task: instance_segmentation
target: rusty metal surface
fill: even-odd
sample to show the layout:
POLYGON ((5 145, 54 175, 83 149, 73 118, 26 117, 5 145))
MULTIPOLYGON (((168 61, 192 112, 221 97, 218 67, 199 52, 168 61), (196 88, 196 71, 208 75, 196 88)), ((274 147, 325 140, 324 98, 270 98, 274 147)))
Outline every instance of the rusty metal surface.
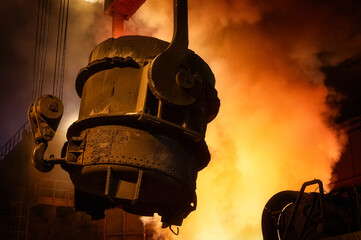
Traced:
POLYGON ((35 143, 46 142, 52 140, 55 134, 55 132, 59 124, 61 118, 63 114, 63 105, 60 99, 54 96, 50 95, 42 95, 29 109, 28 116, 29 122, 34 138, 35 143))
POLYGON ((50 95, 42 95, 29 109, 28 114, 29 124, 32 131, 33 136, 36 146, 33 152, 31 159, 33 164, 39 171, 44 172, 48 172, 53 169, 54 165, 48 162, 44 158, 44 154, 48 146, 47 143, 53 139, 61 118, 63 114, 63 105, 60 99, 54 96, 50 95))
POLYGON ((79 96, 81 97, 82 95, 83 88, 85 83, 89 77, 101 71, 114 68, 127 68, 125 67, 139 68, 139 64, 137 63, 130 57, 122 58, 124 57, 115 57, 111 58, 105 58, 91 62, 87 67, 82 69, 79 73, 76 80, 76 89, 79 96))
POLYGON ((39 171, 43 172, 47 172, 51 171, 54 167, 54 165, 53 164, 49 164, 44 158, 44 154, 48 146, 47 143, 41 142, 40 144, 36 145, 35 150, 34 148, 33 153, 31 159, 31 160, 33 164, 39 171))
MULTIPOLYGON (((95 126, 101 124, 116 124, 113 119, 118 118, 120 125, 137 117, 140 122, 157 127, 153 125, 161 125, 182 133, 198 141, 204 137, 206 129, 206 124, 212 120, 218 112, 219 104, 217 93, 214 88, 214 76, 209 68, 200 57, 191 52, 184 57, 184 65, 189 64, 199 72, 198 77, 204 79, 203 83, 194 87, 198 90, 190 89, 190 93, 195 93, 198 97, 197 101, 190 106, 180 108, 166 103, 168 102, 157 98, 150 89, 149 78, 148 72, 151 65, 141 66, 134 65, 135 60, 131 60, 130 56, 114 57, 111 59, 118 58, 127 59, 127 63, 133 63, 127 66, 129 67, 108 64, 103 64, 103 60, 97 60, 93 63, 89 64, 88 70, 82 70, 78 76, 77 83, 78 92, 82 94, 82 100, 80 108, 79 120, 69 129, 70 135, 78 134, 81 128, 95 126), (98 118, 98 123, 90 118, 98 118), (93 65, 97 70, 91 70, 93 65), (101 72, 101 67, 105 68, 101 72), (108 115, 109 119, 105 119, 108 115)), ((123 38, 110 41, 111 44, 99 44, 103 47, 92 53, 91 59, 106 56, 106 58, 116 51, 110 51, 108 47, 118 46, 117 42, 124 43, 123 38), (103 48, 106 53, 103 53, 99 50, 103 48)), ((149 40, 155 44, 157 42, 152 38, 145 38, 141 37, 142 41, 149 40)), ((149 59, 149 57, 140 59, 140 62, 149 59)), ((128 43, 129 37, 125 37, 128 43)), ((121 50, 119 54, 125 54, 121 50)))
POLYGON ((88 66, 80 71, 76 80, 76 90, 81 99, 79 119, 70 126, 67 133, 67 142, 62 149, 62 158, 43 160, 43 154, 46 148, 40 147, 37 159, 50 164, 60 163, 64 170, 68 172, 75 186, 75 209, 91 214, 95 218, 103 218, 105 209, 118 206, 131 213, 148 216, 157 213, 162 216, 163 226, 181 225, 183 220, 197 205, 195 189, 198 172, 209 164, 210 155, 204 139, 207 125, 218 114, 219 102, 215 88, 215 78, 210 68, 201 58, 188 48, 187 4, 186 0, 175 0, 175 33, 171 44, 151 37, 129 36, 106 40, 95 48, 90 56, 88 66))
POLYGON ((183 220, 190 212, 195 210, 197 203, 195 192, 169 176, 153 171, 146 169, 121 165, 109 164, 98 164, 94 165, 88 165, 81 168, 71 168, 71 177, 77 190, 82 193, 86 193, 87 197, 79 204, 77 198, 75 200, 78 210, 100 213, 109 208, 120 206, 126 211, 135 214, 146 216, 152 216, 156 212, 162 216, 162 222, 170 224, 181 225, 183 220), (97 206, 86 206, 85 200, 90 202, 94 200, 97 206), (111 168, 111 181, 109 178, 109 168, 111 168))
MULTIPOLYGON (((78 121, 71 125, 67 132, 68 144, 65 156, 66 162, 63 166, 68 172, 79 192, 76 202, 77 209, 85 211, 97 217, 102 217, 104 209, 119 205, 128 212, 143 215, 153 215, 154 211, 161 215, 164 226, 173 225, 180 225, 185 217, 196 208, 196 180, 198 172, 208 164, 210 155, 204 140, 207 124, 218 114, 219 104, 217 92, 214 88, 215 81, 213 73, 205 62, 185 45, 180 56, 173 56, 177 61, 172 64, 150 64, 168 48, 173 50, 175 46, 154 38, 137 36, 128 36, 115 39, 109 39, 97 46, 92 52, 89 65, 79 73, 76 83, 78 94, 82 97, 78 121), (156 67, 158 71, 168 72, 170 68, 178 70, 171 76, 159 75, 164 86, 161 91, 168 91, 166 96, 160 94, 151 73, 156 67), (175 94, 174 87, 181 89, 182 94, 175 94), (85 194, 94 204, 85 203, 85 194)), ((165 54, 176 55, 181 53, 176 49, 165 54)))
POLYGON ((93 75, 85 84, 81 102, 81 106, 79 116, 79 120, 98 115, 112 115, 110 114, 124 115, 128 113, 133 113, 142 111, 142 107, 138 101, 139 95, 144 94, 141 89, 142 73, 141 69, 127 68, 113 68, 115 69, 101 71, 93 75))
POLYGON ((151 215, 157 211, 162 217, 165 224, 181 225, 183 219, 196 208, 195 186, 198 172, 208 164, 210 157, 204 138, 207 124, 218 114, 219 102, 214 85, 214 76, 206 63, 189 49, 183 59, 183 63, 199 75, 199 85, 190 83, 180 77, 173 79, 192 92, 192 87, 198 87, 197 99, 189 106, 175 106, 167 101, 157 97, 151 89, 149 76, 150 62, 168 44, 152 38, 122 37, 101 44, 94 50, 90 58, 95 61, 89 64, 86 70, 82 70, 77 79, 78 92, 82 97, 79 118, 67 131, 68 144, 65 158, 68 165, 63 167, 68 171, 75 185, 82 193, 91 194, 95 202, 101 201, 100 207, 85 207, 78 203, 78 209, 89 212, 94 215, 102 216, 101 211, 119 203, 125 210, 136 214, 151 215), (135 188, 139 188, 139 198, 132 198, 135 188), (136 183, 141 170, 143 173, 141 182, 136 183), (117 65, 107 59, 120 59, 117 65), (143 47, 150 46, 149 50, 143 47), (127 48, 126 43, 132 47, 127 48))
POLYGON ((83 131, 80 137, 76 137, 69 139, 67 161, 68 162, 80 165, 105 164, 118 164, 153 170, 170 176, 187 186, 195 188, 195 182, 197 173, 202 167, 200 157, 208 155, 208 150, 201 145, 192 142, 182 141, 182 139, 174 139, 156 132, 151 132, 124 126, 99 126, 83 131))
POLYGON ((169 43, 152 37, 144 36, 122 36, 121 38, 115 39, 111 38, 106 40, 95 47, 89 57, 89 63, 106 58, 110 58, 119 57, 125 58, 130 57, 137 63, 141 66, 143 66, 147 64, 158 55, 166 49, 169 45, 169 43))
POLYGON ((201 91, 202 85, 202 76, 198 73, 189 69, 189 65, 183 66, 182 61, 188 51, 188 17, 187 0, 174 0, 173 6, 174 8, 174 23, 173 38, 171 43, 166 50, 159 54, 151 63, 151 67, 149 71, 150 79, 150 87, 153 93, 159 98, 171 104, 179 106, 186 106, 195 102, 201 91), (179 81, 179 75, 182 75, 182 78, 186 81, 179 81), (190 83, 185 86, 182 82, 186 82, 190 83))
POLYGON ((111 201, 115 201, 118 199, 132 200, 130 204, 134 206, 137 202, 139 198, 139 194, 140 192, 142 179, 143 175, 143 171, 141 170, 138 171, 138 175, 136 181, 131 181, 117 178, 113 173, 112 167, 108 165, 107 169, 107 173, 105 189, 105 196, 109 198, 111 201))

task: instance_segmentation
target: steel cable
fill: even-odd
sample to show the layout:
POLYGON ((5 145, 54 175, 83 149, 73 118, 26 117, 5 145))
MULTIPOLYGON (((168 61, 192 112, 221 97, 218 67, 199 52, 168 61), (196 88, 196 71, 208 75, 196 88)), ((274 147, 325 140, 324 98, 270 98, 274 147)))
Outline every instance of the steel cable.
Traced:
POLYGON ((34 56, 33 79, 32 102, 42 94, 46 64, 46 60, 48 41, 50 20, 51 10, 51 0, 38 0, 38 10, 36 28, 36 32, 35 47, 34 56))
POLYGON ((69 0, 61 0, 60 3, 59 13, 58 26, 58 33, 56 51, 53 85, 53 95, 58 96, 61 100, 63 94, 64 76, 65 66, 66 46, 67 32, 68 22, 69 4, 69 0))
POLYGON ((57 95, 58 89, 58 79, 59 81, 58 74, 59 56, 59 49, 61 48, 62 36, 61 38, 62 33, 62 29, 63 9, 63 0, 59 1, 60 4, 59 9, 58 25, 57 38, 56 50, 55 61, 54 71, 53 88, 53 95, 57 95))

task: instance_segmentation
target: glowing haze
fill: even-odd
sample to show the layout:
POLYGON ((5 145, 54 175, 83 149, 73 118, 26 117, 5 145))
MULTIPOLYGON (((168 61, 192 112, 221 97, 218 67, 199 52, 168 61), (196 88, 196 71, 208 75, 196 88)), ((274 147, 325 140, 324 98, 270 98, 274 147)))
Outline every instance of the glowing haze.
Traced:
POLYGON ((83 0, 86 2, 94 3, 101 2, 103 1, 101 0, 83 0))
MULTIPOLYGON (((322 179, 326 186, 331 176, 331 166, 338 158, 342 149, 342 142, 338 132, 327 124, 327 120, 334 114, 325 103, 328 92, 323 84, 324 74, 319 70, 321 66, 336 64, 352 55, 360 53, 361 37, 358 22, 359 15, 350 1, 289 1, 189 0, 189 11, 190 48, 200 55, 211 67, 216 77, 216 85, 221 101, 221 108, 218 116, 209 126, 206 139, 212 155, 211 163, 199 175, 197 182, 198 208, 184 222, 179 237, 165 236, 158 239, 217 240, 262 239, 260 221, 263 208, 268 199, 277 192, 290 189, 299 190, 303 182, 317 178, 322 179)), ((129 33, 153 36, 170 41, 172 32, 172 1, 156 0, 148 0, 126 26, 129 33)))
MULTIPOLYGON (((323 180, 326 186, 330 180, 332 164, 337 160, 342 150, 342 141, 339 133, 326 122, 335 114, 325 103, 328 92, 323 83, 324 75, 320 70, 321 66, 332 65, 360 53, 361 39, 359 24, 361 15, 354 1, 314 1, 278 0, 274 1, 248 0, 189 0, 189 16, 190 48, 202 57, 211 67, 216 77, 216 85, 221 101, 221 108, 218 116, 209 126, 206 139, 212 155, 212 159, 208 167, 200 172, 197 182, 198 208, 184 222, 177 237, 173 236, 168 230, 159 232, 157 239, 210 240, 218 240, 261 239, 261 216, 264 205, 271 196, 282 190, 298 190, 303 182, 316 178, 323 180)), ((125 34, 151 35, 170 42, 172 33, 172 0, 148 0, 125 26, 125 34)), ((104 39, 104 30, 95 35, 96 39, 104 39)))

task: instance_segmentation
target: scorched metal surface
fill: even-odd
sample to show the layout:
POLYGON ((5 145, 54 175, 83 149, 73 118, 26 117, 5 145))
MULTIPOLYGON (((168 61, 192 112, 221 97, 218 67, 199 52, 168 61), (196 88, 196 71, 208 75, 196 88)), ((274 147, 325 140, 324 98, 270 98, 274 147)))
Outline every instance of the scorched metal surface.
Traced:
MULTIPOLYGON (((46 149, 39 144, 35 150, 39 153, 33 156, 34 162, 44 162, 47 166, 58 162, 68 172, 75 186, 75 209, 87 212, 95 218, 102 218, 106 208, 120 207, 129 212, 149 216, 157 213, 162 216, 163 227, 182 224, 183 219, 196 208, 197 202, 195 190, 197 173, 207 165, 210 159, 210 155, 204 139, 207 125, 218 113, 219 105, 214 76, 208 65, 188 47, 187 5, 186 1, 175 1, 175 31, 171 44, 155 38, 140 36, 126 36, 108 39, 96 47, 90 55, 88 66, 81 70, 76 79, 76 90, 81 99, 79 119, 69 127, 67 134, 68 141, 64 145, 60 159, 44 159, 42 155, 46 149)), ((46 144, 47 138, 36 142, 46 144)), ((36 122, 31 123, 36 126, 36 122)))

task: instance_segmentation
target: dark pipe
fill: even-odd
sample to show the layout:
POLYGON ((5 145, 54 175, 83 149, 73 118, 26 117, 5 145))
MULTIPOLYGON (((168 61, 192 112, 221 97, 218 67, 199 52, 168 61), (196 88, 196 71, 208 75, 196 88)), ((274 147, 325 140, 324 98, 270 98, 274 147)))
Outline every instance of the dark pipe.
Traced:
POLYGON ((307 186, 314 185, 312 184, 317 184, 319 185, 319 189, 320 195, 319 194, 320 204, 320 211, 321 211, 320 215, 320 219, 322 219, 324 214, 323 193, 323 185, 321 181, 317 179, 314 179, 314 180, 306 182, 302 185, 299 195, 297 198, 296 202, 294 207, 289 221, 286 227, 282 240, 286 240, 287 238, 288 231, 290 227, 293 223, 294 219, 295 219, 299 204, 302 198, 302 196, 307 186))

